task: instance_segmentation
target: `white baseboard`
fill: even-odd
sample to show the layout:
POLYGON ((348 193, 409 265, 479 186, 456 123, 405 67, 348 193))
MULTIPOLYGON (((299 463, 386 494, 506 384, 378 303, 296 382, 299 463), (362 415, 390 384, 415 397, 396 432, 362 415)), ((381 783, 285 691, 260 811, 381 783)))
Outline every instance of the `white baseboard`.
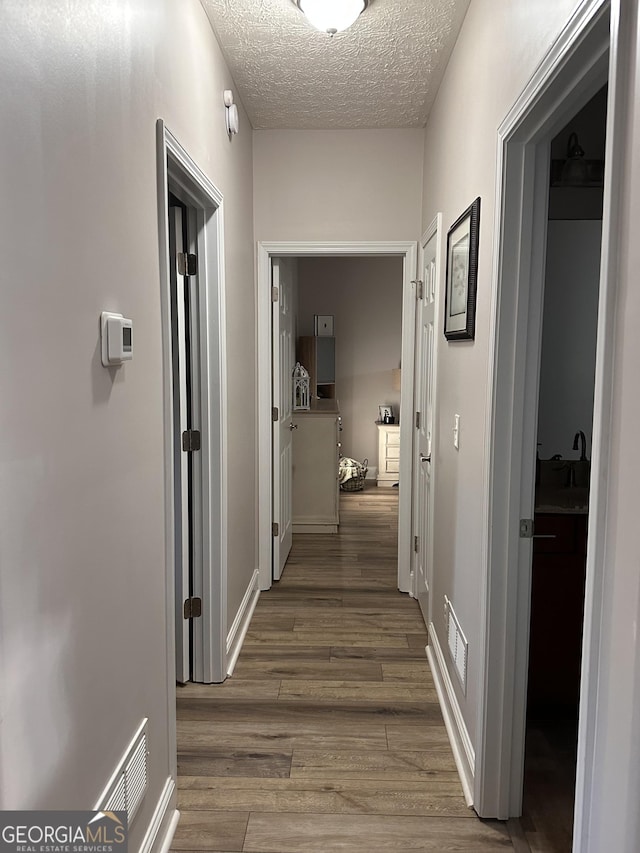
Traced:
POLYGON ((260 594, 259 585, 259 572, 256 568, 227 637, 227 675, 232 675, 250 623, 251 618, 260 594))
POLYGON ((456 765, 461 781, 466 802, 469 807, 473 807, 473 799, 475 764, 475 753, 446 664, 444 656, 433 623, 429 623, 429 644, 426 648, 427 657, 432 673, 445 724, 453 752, 456 765))
POLYGON ((152 818, 139 849, 139 853, 151 853, 155 851, 159 853, 165 853, 169 850, 179 819, 179 813, 176 809, 171 810, 170 806, 175 790, 175 781, 172 777, 168 777, 165 784, 152 818))
POLYGON ((179 810, 175 809, 172 813, 165 833, 161 843, 158 848, 158 853, 169 853, 177 827, 179 822, 180 814, 179 810))

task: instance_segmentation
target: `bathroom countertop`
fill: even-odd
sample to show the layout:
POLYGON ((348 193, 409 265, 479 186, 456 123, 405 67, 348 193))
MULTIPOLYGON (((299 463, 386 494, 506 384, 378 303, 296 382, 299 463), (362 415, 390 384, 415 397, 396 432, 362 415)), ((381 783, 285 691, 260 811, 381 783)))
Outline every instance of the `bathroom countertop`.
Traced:
POLYGON ((571 514, 588 514, 589 488, 575 487, 570 488, 566 487, 537 487, 535 501, 535 512, 544 513, 571 514))

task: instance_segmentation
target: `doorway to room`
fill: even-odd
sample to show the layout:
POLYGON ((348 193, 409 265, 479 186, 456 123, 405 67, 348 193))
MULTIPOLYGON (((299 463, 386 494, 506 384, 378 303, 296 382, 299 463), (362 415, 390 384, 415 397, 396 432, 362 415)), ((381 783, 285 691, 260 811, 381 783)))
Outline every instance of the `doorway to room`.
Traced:
MULTIPOLYGON (((278 512, 278 499, 273 490, 273 471, 274 465, 273 438, 274 408, 272 396, 273 311, 273 259, 278 258, 296 258, 306 260, 314 258, 354 258, 395 257, 400 259, 402 282, 402 324, 400 362, 407 368, 402 370, 399 422, 400 443, 398 481, 411 483, 411 455, 412 435, 411 414, 413 395, 413 370, 415 297, 414 284, 416 266, 417 248, 414 243, 339 243, 327 244, 305 243, 263 243, 258 245, 258 339, 259 405, 258 409, 259 431, 259 538, 260 588, 264 590, 271 586, 273 575, 273 541, 276 531, 274 514, 278 512)), ((410 553, 411 523, 411 489, 399 490, 398 588, 406 593, 412 591, 412 580, 410 553)), ((388 368, 389 377, 396 364, 390 364, 388 368)), ((378 413, 374 412, 371 421, 372 426, 378 413)))
POLYGON ((400 402, 403 295, 403 266, 402 257, 301 257, 272 257, 273 318, 272 341, 273 424, 274 524, 273 580, 280 579, 291 544, 291 533, 330 535, 338 533, 340 492, 363 488, 398 489, 400 470, 400 402), (294 364, 298 363, 309 376, 309 399, 297 401, 310 409, 291 408, 294 364))
MULTIPOLYGON (((165 512, 167 583, 167 620, 171 628, 167 640, 170 673, 175 668, 177 681, 222 682, 227 675, 226 576, 227 533, 226 500, 227 469, 226 432, 223 414, 226 410, 226 361, 222 195, 173 136, 162 120, 157 120, 158 216, 160 255, 164 398, 165 512)), ((175 716, 175 704, 169 696, 169 720, 175 716)))
MULTIPOLYGON (((593 762, 602 605, 605 506, 602 498, 607 480, 606 460, 610 450, 608 428, 613 344, 616 259, 613 247, 617 224, 614 183, 619 177, 615 151, 620 100, 617 10, 604 1, 581 5, 517 100, 498 130, 498 219, 496 231, 497 264, 494 277, 490 411, 486 489, 486 564, 487 596, 484 602, 483 668, 485 673, 478 705, 480 733, 474 784, 474 806, 480 815, 504 818, 521 815, 525 750, 528 659, 533 545, 534 541, 536 459, 546 246, 549 206, 550 142, 604 85, 608 85, 606 155, 598 309, 592 452, 593 472, 589 480, 587 568, 584 606, 573 846, 581 850, 588 835, 590 799, 594 784, 593 762)), ((575 427, 580 455, 580 427, 575 427)))
POLYGON ((531 575, 531 599, 522 827, 531 844, 542 846, 551 853, 571 851, 575 786, 586 567, 586 555, 600 270, 607 93, 606 85, 583 107, 551 141, 549 194, 538 406, 533 553, 531 575))

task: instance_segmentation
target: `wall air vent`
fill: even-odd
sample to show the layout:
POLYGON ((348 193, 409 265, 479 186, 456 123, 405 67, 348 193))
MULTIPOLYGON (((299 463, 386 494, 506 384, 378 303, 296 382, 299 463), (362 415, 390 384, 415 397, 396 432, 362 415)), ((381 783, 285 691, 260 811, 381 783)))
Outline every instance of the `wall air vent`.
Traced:
POLYGON ((450 601, 445 595, 445 621, 447 636, 447 643, 449 651, 462 687, 466 696, 466 683, 468 648, 468 644, 452 606, 450 601))
POLYGON ((129 827, 133 821, 146 792, 148 784, 148 767, 147 718, 145 718, 139 727, 123 757, 113 774, 108 784, 95 807, 96 810, 107 811, 114 811, 123 810, 127 812, 129 827))

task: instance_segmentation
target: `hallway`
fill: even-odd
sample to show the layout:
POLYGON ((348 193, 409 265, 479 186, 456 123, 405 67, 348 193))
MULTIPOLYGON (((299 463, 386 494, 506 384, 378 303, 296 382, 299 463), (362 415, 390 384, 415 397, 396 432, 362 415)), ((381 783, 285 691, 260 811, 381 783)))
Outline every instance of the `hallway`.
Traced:
POLYGON ((282 580, 261 596, 233 677, 222 685, 190 685, 178 689, 178 806, 182 817, 171 849, 183 851, 250 851, 264 853, 368 853, 417 850, 495 851, 513 849, 505 825, 479 821, 465 804, 425 655, 426 631, 416 602, 396 590, 396 536, 397 490, 372 488, 360 493, 341 493, 341 532, 336 536, 297 535, 282 580))

